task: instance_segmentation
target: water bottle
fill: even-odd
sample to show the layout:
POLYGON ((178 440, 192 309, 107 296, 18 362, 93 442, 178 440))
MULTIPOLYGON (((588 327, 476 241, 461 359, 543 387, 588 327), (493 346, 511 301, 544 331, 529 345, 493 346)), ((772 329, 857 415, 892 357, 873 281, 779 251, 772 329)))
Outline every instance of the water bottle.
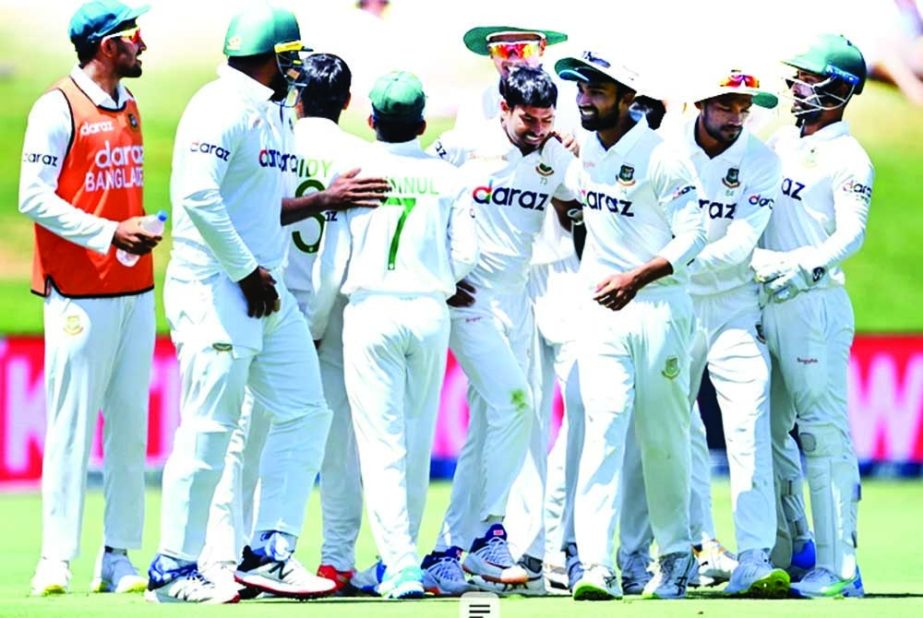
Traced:
MULTIPOLYGON (((165 211, 162 210, 157 213, 143 217, 140 222, 140 226, 147 232, 154 234, 162 235, 164 231, 168 215, 165 211)), ((141 256, 137 254, 130 253, 121 249, 117 249, 116 254, 117 260, 126 267, 132 267, 137 263, 141 256)))

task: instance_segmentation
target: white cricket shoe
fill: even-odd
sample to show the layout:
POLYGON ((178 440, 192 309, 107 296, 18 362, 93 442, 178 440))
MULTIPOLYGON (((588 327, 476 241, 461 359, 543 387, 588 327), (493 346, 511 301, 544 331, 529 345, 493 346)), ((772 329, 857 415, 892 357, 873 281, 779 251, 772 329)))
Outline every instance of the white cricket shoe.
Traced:
POLYGON ((524 584, 528 582, 529 576, 523 568, 514 562, 510 553, 507 541, 507 534, 502 524, 496 523, 491 526, 484 536, 475 539, 463 563, 464 570, 471 575, 477 575, 487 581, 506 584, 524 584))
POLYGON ((816 568, 803 577, 799 582, 791 584, 791 591, 795 597, 813 598, 863 597, 865 593, 860 572, 857 566, 855 576, 850 579, 842 579, 826 568, 816 568))
POLYGON ((544 564, 539 560, 529 556, 523 556, 517 564, 524 569, 528 576, 528 581, 523 584, 508 584, 489 581, 478 575, 471 578, 471 584, 482 591, 491 592, 502 596, 515 594, 526 596, 549 596, 545 583, 544 564))
POLYGON ((98 555, 94 571, 94 577, 91 584, 91 592, 104 593, 108 592, 119 593, 140 593, 146 591, 148 580, 139 575, 137 570, 130 561, 126 553, 122 551, 107 551, 103 547, 98 555))
POLYGON ((244 546, 243 559, 234 574, 237 583, 275 596, 302 599, 332 595, 336 588, 336 582, 315 575, 307 571, 293 556, 279 561, 268 556, 259 556, 252 551, 249 546, 244 546))
POLYGON ((386 575, 387 567, 379 558, 372 566, 358 572, 351 578, 349 586, 352 590, 358 593, 372 595, 379 595, 379 587, 386 575))
POLYGON ((737 558, 716 540, 712 539, 703 543, 700 550, 692 549, 698 564, 698 585, 707 586, 714 586, 729 581, 732 573, 738 566, 737 558))
POLYGON ((776 568, 770 563, 768 551, 761 549, 744 551, 740 554, 739 565, 733 572, 724 593, 730 595, 769 599, 789 597, 790 577, 784 569, 776 568))
POLYGON ((581 577, 574 585, 572 589, 572 596, 575 601, 601 601, 621 599, 623 595, 618 578, 608 567, 601 565, 594 565, 585 569, 581 577))
POLYGON ((693 578, 698 567, 696 560, 691 552, 675 552, 660 556, 658 562, 659 568, 643 590, 642 597, 648 599, 677 599, 684 598, 689 581, 693 578))
POLYGON ((36 596, 45 596, 57 594, 64 594, 68 592, 71 575, 68 561, 48 559, 43 557, 38 562, 35 573, 31 581, 31 595, 36 596))
POLYGON ((460 561, 462 551, 460 547, 453 546, 443 552, 435 551, 424 557, 421 566, 423 573, 423 584, 426 591, 437 596, 460 596, 475 589, 467 580, 460 561))
POLYGON ((219 585, 206 578, 198 569, 196 563, 187 563, 175 568, 168 566, 173 560, 158 554, 152 563, 148 572, 149 578, 148 589, 144 594, 145 600, 154 603, 180 603, 221 604, 236 603, 241 600, 236 586, 219 585))
POLYGON ((650 555, 645 552, 636 552, 623 555, 620 551, 618 554, 618 565, 621 571, 621 586, 625 595, 641 595, 645 587, 651 580, 654 576, 650 569, 651 560, 650 555))
POLYGON ((566 545, 565 549, 566 563, 566 567, 568 582, 568 590, 572 591, 577 582, 584 576, 584 569, 578 550, 576 543, 572 542, 566 545))

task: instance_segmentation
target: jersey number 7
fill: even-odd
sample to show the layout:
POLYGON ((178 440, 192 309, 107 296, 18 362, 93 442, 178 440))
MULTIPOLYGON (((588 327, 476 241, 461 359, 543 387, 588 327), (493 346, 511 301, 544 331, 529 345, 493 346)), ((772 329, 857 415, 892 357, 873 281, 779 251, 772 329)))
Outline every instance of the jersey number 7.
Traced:
POLYGON ((388 259, 388 270, 394 270, 396 265, 396 257, 399 245, 401 234, 406 220, 410 213, 416 205, 416 197, 390 197, 384 202, 383 206, 399 206, 403 207, 403 211, 398 221, 395 233, 390 244, 388 259))

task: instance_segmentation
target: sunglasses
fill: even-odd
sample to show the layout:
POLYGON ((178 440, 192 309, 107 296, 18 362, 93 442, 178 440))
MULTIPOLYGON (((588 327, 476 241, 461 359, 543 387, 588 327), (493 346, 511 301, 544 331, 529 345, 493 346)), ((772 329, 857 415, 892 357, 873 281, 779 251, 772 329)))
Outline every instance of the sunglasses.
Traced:
POLYGON ((494 42, 488 44, 489 53, 492 58, 503 60, 508 60, 512 58, 525 59, 541 56, 545 48, 545 40, 529 40, 527 41, 503 42, 494 42))
POLYGON ((115 38, 121 38, 126 40, 135 45, 139 45, 142 40, 139 26, 135 26, 124 30, 106 35, 100 39, 101 42, 115 38))
POLYGON ((722 80, 719 86, 722 87, 730 87, 737 88, 741 87, 754 88, 759 88, 761 82, 754 76, 738 72, 733 72, 722 80))

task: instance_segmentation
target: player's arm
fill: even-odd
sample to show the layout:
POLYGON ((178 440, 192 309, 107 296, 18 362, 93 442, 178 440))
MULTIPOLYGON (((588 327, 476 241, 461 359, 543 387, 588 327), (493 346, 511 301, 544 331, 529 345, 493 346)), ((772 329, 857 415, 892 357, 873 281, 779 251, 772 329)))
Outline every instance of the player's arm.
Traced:
POLYGON ((759 169, 754 171, 754 177, 736 205, 736 212, 733 220, 728 226, 724 237, 708 244, 695 259, 689 268, 690 272, 715 272, 734 267, 747 262, 751 256, 770 219, 771 214, 781 183, 781 166, 777 156, 767 154, 759 169))
POLYGON ((426 151, 430 155, 438 158, 451 164, 456 167, 460 167, 468 158, 471 149, 465 147, 460 133, 454 130, 445 133, 435 140, 426 151))
POLYGON ((317 256, 314 262, 311 277, 312 295, 311 320, 309 325, 314 341, 322 339, 327 327, 332 309, 344 283, 352 249, 349 212, 341 220, 335 224, 328 224, 325 228, 317 256))
POLYGON ((458 183, 457 190, 450 192, 452 201, 447 230, 447 240, 449 248, 449 255, 453 274, 456 282, 462 281, 473 269, 478 261, 479 254, 475 208, 468 195, 467 188, 458 183))
POLYGON ((874 177, 874 169, 867 159, 861 162, 857 162, 834 177, 832 185, 834 196, 835 230, 827 240, 815 247, 801 249, 800 262, 808 266, 821 267, 828 270, 836 266, 857 252, 863 245, 871 200, 874 177))
POLYGON ((112 245, 135 254, 149 253, 161 239, 160 235, 151 234, 140 227, 140 217, 135 217, 119 222, 99 217, 77 208, 57 195, 58 181, 73 135, 71 110, 62 92, 54 91, 45 94, 35 103, 29 115, 22 156, 19 191, 19 211, 44 228, 69 241, 102 254, 107 254, 112 245))
POLYGON ((573 229, 574 222, 582 219, 582 206, 577 198, 579 194, 568 185, 567 177, 571 172, 571 166, 577 161, 574 156, 556 136, 546 141, 542 148, 542 156, 550 161, 552 169, 563 170, 560 183, 556 188, 551 201, 559 222, 563 229, 569 232, 573 229))
POLYGON ((282 202, 281 221, 282 225, 288 225, 328 210, 344 210, 350 208, 372 208, 380 206, 390 188, 387 179, 378 177, 359 177, 360 168, 354 168, 335 178, 328 188, 298 197, 284 198, 282 202))

